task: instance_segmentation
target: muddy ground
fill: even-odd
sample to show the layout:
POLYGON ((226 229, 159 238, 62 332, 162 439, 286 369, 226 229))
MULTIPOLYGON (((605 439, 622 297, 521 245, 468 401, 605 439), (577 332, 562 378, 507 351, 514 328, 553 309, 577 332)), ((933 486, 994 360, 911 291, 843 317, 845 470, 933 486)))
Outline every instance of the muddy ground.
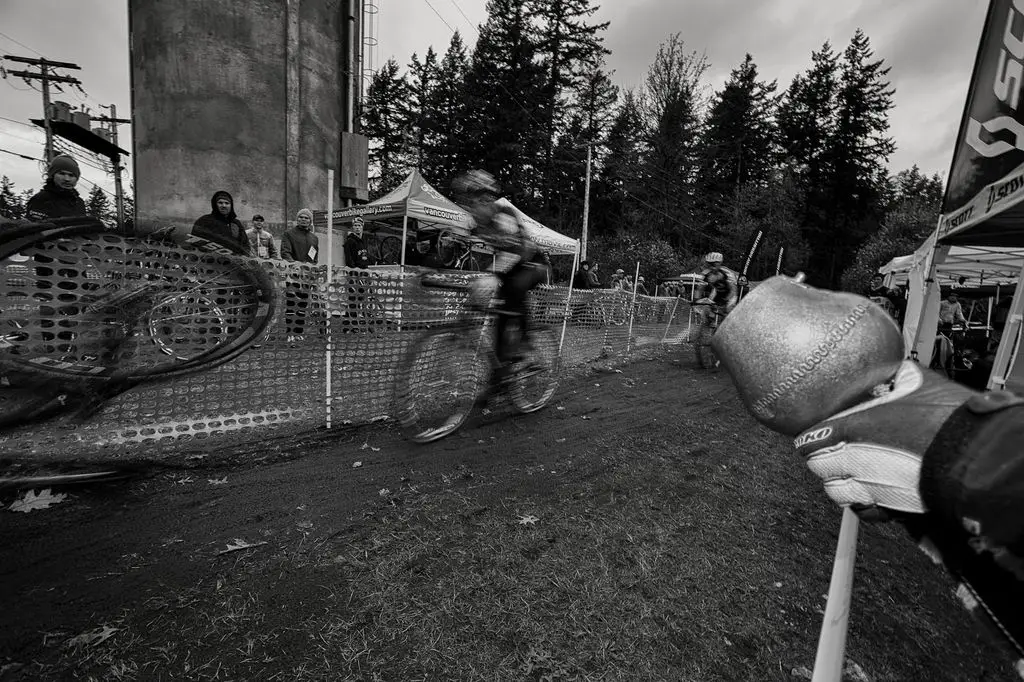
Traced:
MULTIPOLYGON (((727 376, 697 370, 688 346, 654 350, 630 364, 601 361, 564 379, 554 402, 542 412, 519 417, 500 404, 445 441, 423 447, 409 444, 387 425, 321 434, 278 434, 257 443, 152 458, 138 479, 67 490, 64 502, 29 513, 6 511, 15 495, 6 494, 0 520, 0 680, 72 679, 367 680, 809 680, 841 515, 784 440, 760 427, 742 410, 727 376)), ((953 585, 893 526, 867 526, 861 532, 848 649, 849 680, 1010 680, 1006 660, 980 636, 953 596, 953 585)))

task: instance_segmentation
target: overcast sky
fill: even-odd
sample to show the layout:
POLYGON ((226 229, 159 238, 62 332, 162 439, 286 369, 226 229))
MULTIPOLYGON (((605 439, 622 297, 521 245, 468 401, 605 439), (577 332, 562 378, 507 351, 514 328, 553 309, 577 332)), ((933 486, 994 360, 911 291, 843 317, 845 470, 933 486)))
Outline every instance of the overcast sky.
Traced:
MULTIPOLYGON (((678 31, 690 49, 706 52, 711 64, 708 83, 717 90, 747 51, 752 54, 764 78, 778 80, 781 89, 810 64, 810 53, 828 39, 841 52, 858 26, 866 32, 875 51, 892 69, 889 77, 896 91, 890 129, 898 147, 889 164, 895 171, 918 163, 927 172, 947 173, 988 0, 684 0, 605 0, 594 20, 612 22, 604 34, 614 81, 623 88, 640 85, 661 41, 678 31)), ((83 69, 68 73, 81 79, 86 97, 71 89, 53 96, 77 107, 84 103, 100 116, 99 104, 117 104, 119 117, 126 117, 130 107, 126 0, 0 0, 0 53, 33 57, 41 53, 49 59, 77 63, 83 69)), ((443 54, 454 29, 460 30, 467 44, 475 42, 477 26, 485 19, 485 0, 371 0, 379 9, 372 26, 378 43, 370 55, 373 68, 392 56, 404 67, 413 53, 423 54, 430 45, 443 54)), ((43 133, 27 121, 41 115, 42 97, 19 78, 8 77, 0 87, 0 149, 41 158, 43 133)), ((40 165, 0 152, 0 174, 10 175, 19 189, 40 186, 40 165)), ((112 180, 100 171, 85 166, 82 177, 112 191, 112 180)), ((130 150, 130 126, 121 126, 122 147, 130 150)), ((88 193, 88 182, 79 187, 88 193)), ((6 68, 22 68, 7 62, 6 68)))

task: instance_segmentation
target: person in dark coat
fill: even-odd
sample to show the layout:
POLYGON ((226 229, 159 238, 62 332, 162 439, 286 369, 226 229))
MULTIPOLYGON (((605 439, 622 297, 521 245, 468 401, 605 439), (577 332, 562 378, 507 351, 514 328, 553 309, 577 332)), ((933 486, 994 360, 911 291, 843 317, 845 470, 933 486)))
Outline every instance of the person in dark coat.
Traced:
POLYGON ((47 172, 47 179, 42 189, 30 198, 26 206, 25 218, 32 221, 43 221, 49 219, 82 216, 87 214, 85 204, 75 187, 81 176, 79 165, 70 155, 58 155, 52 159, 47 172))
POLYGON ((318 236, 312 232, 313 216, 311 209, 304 208, 298 211, 296 225, 286 230, 281 239, 280 252, 281 258, 292 262, 318 264, 319 246, 318 236))
MULTIPOLYGON (((296 347, 304 342, 307 319, 311 312, 314 316, 314 326, 320 327, 320 312, 324 305, 316 294, 315 274, 301 268, 292 268, 289 272, 285 293, 285 316, 288 341, 296 347)), ((319 238, 313 231, 313 212, 307 208, 303 208, 298 211, 295 225, 284 232, 281 239, 280 250, 281 258, 295 263, 317 265, 319 257, 319 238)))
POLYGON ((371 264, 367 249, 364 241, 362 237, 363 231, 363 224, 361 220, 354 221, 345 241, 344 245, 345 263, 346 267, 353 269, 367 269, 371 264))
POLYGON ((249 254, 251 250, 249 237, 244 227, 235 213, 231 194, 222 190, 214 193, 211 199, 211 212, 196 220, 192 229, 193 233, 233 247, 237 247, 242 253, 249 254))

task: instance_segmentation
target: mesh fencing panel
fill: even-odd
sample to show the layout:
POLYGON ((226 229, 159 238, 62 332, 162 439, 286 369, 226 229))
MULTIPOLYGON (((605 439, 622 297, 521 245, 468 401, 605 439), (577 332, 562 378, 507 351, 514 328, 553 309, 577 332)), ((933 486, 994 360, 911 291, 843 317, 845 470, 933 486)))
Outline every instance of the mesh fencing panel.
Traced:
MULTIPOLYGON (((329 279, 326 267, 265 260, 261 266, 270 274, 279 297, 274 318, 252 348, 227 364, 198 374, 140 385, 114 398, 84 424, 61 419, 15 429, 0 436, 0 453, 57 457, 102 452, 108 455, 141 447, 177 448, 212 447, 221 442, 260 441, 272 428, 308 432, 330 425, 338 427, 394 418, 395 387, 400 368, 411 346, 426 332, 463 315, 470 292, 422 287, 418 272, 384 268, 365 271, 334 268, 329 279)), ((570 368, 610 355, 626 353, 654 343, 686 344, 692 324, 690 306, 680 298, 638 296, 615 290, 570 290, 564 287, 540 286, 530 296, 532 323, 549 326, 561 343, 560 366, 570 368)), ((443 275, 455 283, 468 285, 494 276, 484 273, 447 272, 443 275)), ((5 264, 0 281, 13 282, 31 275, 25 265, 5 264)), ((19 299, 14 306, 30 307, 39 303, 19 299)))

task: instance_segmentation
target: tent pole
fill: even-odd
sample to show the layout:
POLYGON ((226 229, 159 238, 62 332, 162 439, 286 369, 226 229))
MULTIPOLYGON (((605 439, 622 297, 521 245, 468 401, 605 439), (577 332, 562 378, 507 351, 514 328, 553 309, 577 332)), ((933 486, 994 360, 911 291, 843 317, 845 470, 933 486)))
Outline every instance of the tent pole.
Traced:
POLYGON ((402 240, 400 262, 400 272, 404 273, 406 261, 407 240, 407 228, 408 216, 407 214, 403 216, 402 231, 402 240))
POLYGON ((1024 314, 1024 288, 1021 284, 1021 280, 1024 276, 1024 264, 1021 270, 1001 336, 988 383, 987 388, 991 390, 1015 389, 1020 390, 1020 386, 1007 386, 1011 379, 1020 380, 1020 368, 1014 371, 1018 356, 1022 326, 1022 314, 1024 314))
POLYGON ((911 347, 907 349, 912 357, 916 357, 927 366, 930 362, 935 341, 938 322, 938 314, 941 297, 941 290, 936 277, 938 266, 945 262, 951 247, 947 245, 941 245, 937 243, 932 254, 931 261, 928 265, 928 273, 924 283, 925 287, 923 301, 918 320, 918 324, 911 347))

